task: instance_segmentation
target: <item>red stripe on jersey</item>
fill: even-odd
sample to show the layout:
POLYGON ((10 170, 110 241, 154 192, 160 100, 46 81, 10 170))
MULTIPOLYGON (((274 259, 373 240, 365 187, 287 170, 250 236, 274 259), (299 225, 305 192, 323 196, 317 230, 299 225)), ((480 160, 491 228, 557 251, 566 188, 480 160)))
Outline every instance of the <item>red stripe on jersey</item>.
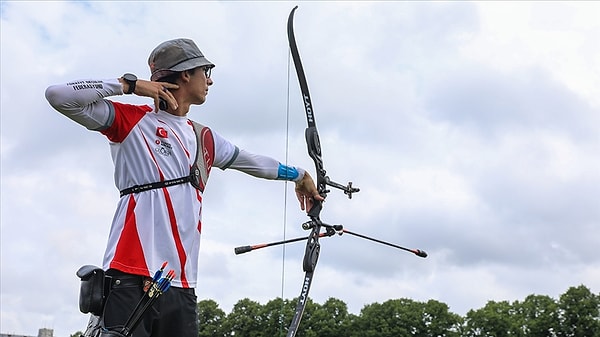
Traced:
POLYGON ((150 276, 146 263, 140 239, 138 234, 135 213, 136 202, 134 196, 130 194, 124 225, 115 249, 115 254, 110 264, 111 268, 114 268, 124 272, 147 276, 150 276))
POLYGON ((151 157, 153 162, 155 165, 159 175, 159 181, 164 181, 165 179, 162 171, 158 163, 151 147, 149 143, 144 134, 140 131, 140 133, 142 137, 143 138, 150 157, 151 157))
POLYGON ((101 132, 104 135, 111 141, 119 143, 123 141, 131 131, 136 124, 144 117, 146 113, 152 111, 152 109, 149 105, 139 106, 129 104, 125 104, 117 102, 112 102, 115 112, 114 121, 109 127, 101 132))
POLYGON ((185 265, 187 261, 187 257, 178 229, 177 221, 171 199, 169 194, 166 188, 162 188, 163 192, 165 196, 165 200, 167 204, 167 208, 173 237, 176 247, 180 262, 181 273, 180 278, 182 283, 182 287, 189 288, 189 284, 185 272, 185 265))

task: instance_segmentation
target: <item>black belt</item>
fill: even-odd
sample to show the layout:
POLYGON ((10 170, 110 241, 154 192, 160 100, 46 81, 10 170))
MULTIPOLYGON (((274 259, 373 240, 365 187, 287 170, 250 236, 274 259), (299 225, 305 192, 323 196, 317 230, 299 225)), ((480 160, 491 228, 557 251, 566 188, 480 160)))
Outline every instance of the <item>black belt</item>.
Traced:
MULTIPOLYGON (((152 278, 145 276, 126 273, 115 269, 109 269, 105 274, 108 279, 109 285, 109 289, 120 287, 125 287, 138 286, 143 287, 144 291, 146 291, 148 286, 152 283, 152 278)), ((180 292, 186 293, 195 294, 195 288, 185 288, 172 286, 170 289, 175 289, 180 292)))
POLYGON ((129 194, 133 193, 137 193, 149 190, 160 188, 181 184, 191 182, 191 176, 187 176, 183 177, 169 180, 140 185, 136 185, 122 190, 120 192, 120 197, 129 194))
POLYGON ((151 278, 139 275, 131 274, 119 271, 115 269, 109 269, 106 273, 107 278, 110 278, 110 288, 121 287, 139 286, 142 287, 146 284, 147 281, 151 281, 151 278))

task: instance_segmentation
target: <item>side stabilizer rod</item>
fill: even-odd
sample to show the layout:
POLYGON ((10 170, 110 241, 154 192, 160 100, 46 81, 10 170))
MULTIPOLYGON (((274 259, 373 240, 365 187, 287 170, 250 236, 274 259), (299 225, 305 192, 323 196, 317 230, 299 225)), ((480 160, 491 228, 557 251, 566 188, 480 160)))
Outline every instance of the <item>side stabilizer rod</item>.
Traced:
POLYGON ((429 255, 424 251, 419 249, 413 249, 407 248, 397 245, 373 238, 360 234, 349 231, 343 228, 343 232, 352 235, 365 239, 379 243, 385 245, 406 251, 410 252, 420 257, 425 258, 429 255))
MULTIPOLYGON (((234 248, 235 255, 238 255, 259 249, 273 246, 296 242, 306 240, 310 237, 306 236, 305 237, 301 237, 274 242, 254 245, 241 246, 234 248)), ((331 236, 329 233, 325 232, 319 234, 319 237, 331 236)))

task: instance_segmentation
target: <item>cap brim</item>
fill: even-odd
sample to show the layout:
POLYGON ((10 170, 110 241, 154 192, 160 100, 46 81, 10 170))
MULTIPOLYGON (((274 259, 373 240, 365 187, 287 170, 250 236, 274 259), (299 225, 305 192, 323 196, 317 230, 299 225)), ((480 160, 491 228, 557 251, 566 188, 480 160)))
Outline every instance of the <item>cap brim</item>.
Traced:
POLYGON ((179 72, 199 67, 205 66, 209 66, 212 68, 216 66, 204 57, 198 57, 196 58, 190 59, 180 63, 174 66, 169 69, 161 69, 154 72, 151 76, 151 81, 156 81, 156 80, 167 76, 176 72, 179 72))

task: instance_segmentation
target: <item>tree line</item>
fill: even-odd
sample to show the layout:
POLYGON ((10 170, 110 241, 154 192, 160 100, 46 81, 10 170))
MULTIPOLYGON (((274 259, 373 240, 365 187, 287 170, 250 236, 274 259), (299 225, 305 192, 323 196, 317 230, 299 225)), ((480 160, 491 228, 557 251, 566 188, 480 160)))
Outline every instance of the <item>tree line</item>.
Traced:
MULTIPOLYGON (((347 304, 337 298, 330 298, 321 305, 309 299, 296 337, 500 337, 600 337, 600 294, 594 294, 584 285, 570 288, 557 299, 544 295, 530 295, 521 301, 488 301, 484 307, 470 310, 463 316, 451 312, 447 304, 434 300, 422 302, 404 298, 388 300, 382 303, 373 303, 364 306, 358 315, 348 312, 347 304)), ((277 298, 263 305, 255 301, 246 298, 237 302, 229 313, 225 313, 214 300, 202 300, 197 303, 198 315, 199 337, 285 337, 288 325, 292 319, 297 299, 285 300, 277 298)), ((80 332, 70 337, 80 336, 80 332)))

